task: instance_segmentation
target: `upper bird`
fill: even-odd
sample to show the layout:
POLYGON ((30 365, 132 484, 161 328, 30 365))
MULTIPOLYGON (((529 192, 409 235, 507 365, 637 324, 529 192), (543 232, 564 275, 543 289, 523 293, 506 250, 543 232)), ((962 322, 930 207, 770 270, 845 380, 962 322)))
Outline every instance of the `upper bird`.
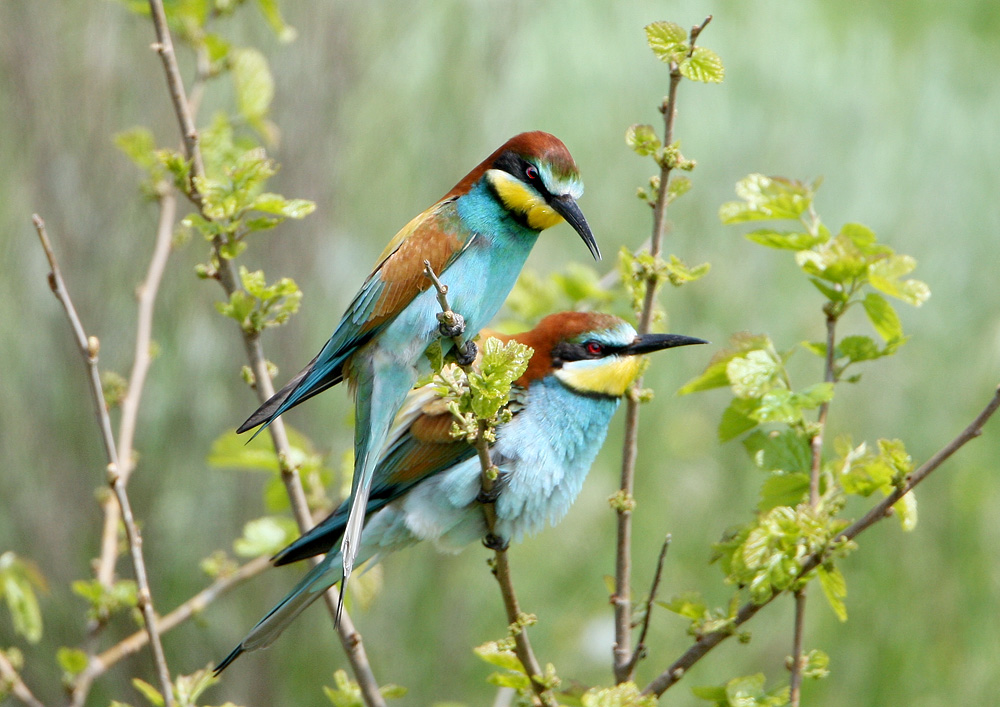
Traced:
POLYGON ((596 259, 601 256, 592 232, 576 202, 584 190, 578 169, 565 145, 551 134, 536 131, 515 135, 467 175, 439 201, 412 220, 391 240, 345 313, 332 336, 311 362, 244 422, 237 432, 267 425, 283 412, 347 378, 355 394, 355 461, 351 504, 341 548, 344 578, 349 577, 357 554, 373 473, 393 419, 419 376, 429 370, 424 352, 439 338, 446 352, 454 345, 441 332, 436 316, 439 308, 431 281, 425 274, 425 259, 447 288, 450 307, 464 318, 463 355, 475 350, 469 340, 494 316, 512 288, 540 232, 565 220, 578 232, 596 259))
MULTIPOLYGON (((706 343, 700 339, 669 334, 637 335, 632 326, 617 317, 595 313, 565 312, 547 316, 531 331, 511 337, 535 350, 525 373, 514 384, 509 405, 513 418, 498 428, 490 456, 499 470, 496 487, 494 534, 501 545, 560 520, 578 495, 585 477, 605 438, 610 420, 625 393, 640 372, 640 354, 678 346, 706 343)), ((481 491, 480 462, 472 445, 451 436, 452 417, 431 385, 412 391, 401 411, 375 471, 358 558, 360 562, 424 540, 434 540, 441 548, 456 550, 487 535, 487 526, 478 497, 481 491)), ((344 576, 340 554, 331 551, 247 636, 215 669, 219 673, 242 653, 268 646, 304 609, 344 576)), ((349 507, 347 500, 326 519, 278 554, 274 564, 281 565, 332 550, 347 528, 349 507)))

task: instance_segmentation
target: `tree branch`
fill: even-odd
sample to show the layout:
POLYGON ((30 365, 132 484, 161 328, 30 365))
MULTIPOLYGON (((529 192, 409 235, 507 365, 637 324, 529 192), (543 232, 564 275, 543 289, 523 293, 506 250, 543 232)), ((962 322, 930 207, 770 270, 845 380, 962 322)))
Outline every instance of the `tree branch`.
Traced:
MULTIPOLYGON (((154 304, 170 252, 176 211, 176 193, 168 185, 161 185, 159 197, 160 210, 154 249, 145 280, 137 289, 138 308, 137 327, 133 365, 127 386, 127 392, 122 402, 118 438, 118 457, 122 462, 121 475, 125 484, 134 468, 133 447, 134 435, 140 400, 151 360, 150 349, 154 304)), ((119 507, 113 498, 109 497, 103 501, 104 520, 100 555, 95 576, 103 586, 110 587, 113 581, 115 565, 118 557, 118 528, 120 520, 119 507)))
POLYGON ((133 516, 123 477, 119 471, 120 465, 107 408, 105 404, 98 366, 99 340, 93 336, 87 336, 67 291, 42 219, 36 213, 32 219, 51 269, 48 279, 50 287, 66 313, 80 352, 88 369, 91 392, 108 461, 107 470, 107 479, 118 502, 125 527, 138 589, 138 607, 142 612, 151 647, 155 668, 158 676, 166 707, 173 707, 173 698, 170 676, 156 624, 156 617, 146 572, 141 537, 133 516))
MULTIPOLYGON (((639 407, 640 401, 631 394, 627 400, 620 489, 621 501, 617 509, 618 515, 615 578, 615 592, 611 599, 614 606, 615 640, 613 651, 613 667, 616 683, 622 683, 632 679, 636 663, 632 647, 631 560, 632 513, 634 508, 634 481, 638 442, 639 407)), ((654 258, 659 257, 664 236, 667 230, 668 186, 673 164, 665 158, 662 163, 657 198, 654 208, 652 233, 649 242, 649 253, 654 258)), ((677 63, 671 63, 669 91, 660 108, 664 121, 664 147, 674 143, 677 92, 682 76, 677 63)), ((655 274, 648 278, 637 329, 639 336, 648 333, 652 322, 659 279, 655 274)), ((702 24, 691 29, 689 52, 693 52, 696 39, 712 19, 709 15, 702 24)), ((634 385, 634 389, 640 388, 643 382, 640 378, 634 385)))
MULTIPOLYGON (((186 157, 191 161, 193 177, 204 177, 204 166, 192 110, 186 96, 164 10, 162 0, 149 0, 152 18, 158 42, 154 47, 162 58, 168 86, 183 139, 186 157)), ((346 612, 341 613, 338 621, 338 600, 334 589, 325 592, 324 599, 366 704, 370 707, 384 707, 385 703, 371 669, 361 637, 346 612)), ((281 477, 289 497, 294 515, 301 532, 306 532, 313 524, 297 468, 291 464, 291 447, 281 419, 277 417, 268 428, 278 458, 281 477)), ((273 395, 274 389, 258 333, 249 333, 240 328, 250 367, 255 377, 255 389, 259 400, 263 402, 273 395)), ((232 261, 222 256, 223 239, 218 236, 213 241, 214 256, 218 263, 217 278, 228 297, 241 288, 232 261)), ((193 179, 189 185, 188 195, 201 210, 202 198, 193 179)), ((321 560, 315 557, 312 564, 317 564, 321 560)), ((205 76, 200 64, 200 76, 205 76)), ((200 102, 201 93, 199 85, 198 98, 200 102)))
POLYGON ((4 652, 0 651, 0 680, 7 685, 10 692, 28 707, 45 707, 45 705, 37 699, 28 687, 23 681, 18 672, 8 659, 4 652))
MULTIPOLYGON (((515 653, 523 666, 532 686, 539 704, 556 707, 556 702, 542 679, 543 672, 530 644, 525 628, 534 621, 534 617, 523 613, 519 605, 513 583, 506 546, 495 534, 496 520, 494 488, 498 470, 492 463, 487 436, 489 425, 485 420, 478 420, 478 431, 473 444, 480 462, 482 491, 479 498, 486 521, 488 534, 483 543, 495 553, 491 566, 492 571, 499 585, 508 620, 509 628, 515 640, 515 653)), ((431 281, 436 290, 438 303, 443 311, 437 316, 443 327, 454 329, 463 318, 450 308, 447 299, 448 288, 438 278, 429 261, 424 260, 424 273, 431 281)), ((451 337, 456 351, 462 351, 466 344, 460 332, 451 337)), ((472 371, 472 361, 464 365, 459 364, 468 376, 472 371)))
MULTIPOLYGON (((957 436, 911 474, 905 483, 895 489, 857 521, 847 528, 834 539, 832 545, 851 540, 876 523, 889 515, 893 505, 925 479, 968 442, 981 435, 983 426, 1000 407, 1000 387, 998 387, 990 401, 970 424, 957 436)), ((747 622, 761 609, 781 594, 777 593, 761 604, 747 603, 740 608, 732 625, 726 629, 705 634, 679 658, 644 688, 643 693, 659 696, 682 678, 687 671, 717 645, 735 633, 735 629, 747 622)), ((809 555, 805 559, 797 577, 802 578, 822 564, 828 553, 824 551, 809 555)))

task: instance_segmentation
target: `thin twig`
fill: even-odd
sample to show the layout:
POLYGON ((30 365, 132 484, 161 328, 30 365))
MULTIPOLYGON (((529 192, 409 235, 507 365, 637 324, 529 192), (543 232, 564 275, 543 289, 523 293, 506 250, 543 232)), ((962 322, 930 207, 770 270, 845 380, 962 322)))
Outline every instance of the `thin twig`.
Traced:
POLYGON ((794 593, 795 599, 795 613, 793 633, 793 645, 790 668, 790 707, 798 707, 800 703, 803 661, 802 656, 806 601, 806 588, 802 587, 794 593))
POLYGON ((645 609, 642 620, 638 639, 631 658, 630 673, 634 671, 638 662, 644 658, 646 653, 646 647, 645 643, 651 620, 653 604, 657 596, 662 576, 666 556, 672 540, 672 536, 669 532, 665 537, 659 553, 651 586, 648 597, 645 603, 645 609))
MULTIPOLYGON (((122 401, 118 438, 118 457, 122 462, 120 473, 125 484, 134 468, 133 443, 140 400, 151 361, 152 322, 154 306, 162 276, 170 253, 176 209, 176 194, 170 187, 162 186, 159 198, 159 216, 154 249, 145 280, 137 289, 138 308, 137 327, 133 365, 127 386, 126 394, 122 401)), ((103 503, 104 518, 100 556, 97 564, 96 577, 103 586, 110 588, 114 578, 114 570, 118 555, 118 534, 120 519, 119 506, 110 495, 103 503)))
MULTIPOLYGON (((261 556, 218 578, 207 587, 158 620, 157 627, 162 635, 199 614, 213 602, 239 585, 260 574, 270 567, 270 559, 266 556, 261 556)), ((97 678, 122 659, 137 652, 148 643, 148 634, 143 631, 137 631, 123 640, 92 658, 79 678, 91 681, 97 678)))
POLYGON ((104 400, 98 365, 99 342, 97 338, 87 336, 66 288, 42 219, 36 213, 32 219, 51 269, 48 279, 50 287, 66 313, 80 351, 89 373, 90 388, 108 461, 107 470, 107 480, 118 501, 129 544, 131 557, 138 590, 138 607, 143 615, 146 630, 149 636, 155 668, 158 676, 166 707, 174 705, 170 676, 156 624, 156 617, 146 572, 141 536, 134 519, 123 479, 118 470, 120 465, 107 408, 104 400))
MULTIPOLYGON (((192 107, 186 97, 165 14, 162 0, 149 0, 152 18, 158 41, 154 47, 161 56, 169 89, 182 135, 186 156, 191 163, 193 177, 204 177, 204 167, 192 107)), ((367 657, 361 634, 354 627, 345 610, 338 618, 338 602, 336 591, 332 589, 325 592, 324 599, 365 702, 370 707, 384 707, 385 703, 367 657)), ((297 468, 291 464, 292 451, 282 420, 277 417, 268 428, 278 458, 281 477, 289 497, 294 515, 301 532, 306 532, 313 524, 297 468)), ((255 379, 255 388, 259 401, 264 402, 275 392, 258 333, 249 333, 241 329, 242 338, 255 379)), ((213 241, 214 256, 218 264, 216 276, 228 297, 241 288, 233 262, 222 256, 221 249, 225 242, 218 235, 213 241)), ((188 197, 201 209, 202 198, 193 179, 189 185, 188 197)), ((199 62, 199 81, 205 77, 203 62, 199 62)), ((196 85, 198 92, 197 97, 200 101, 200 86, 196 85)), ((317 563, 321 560, 315 557, 313 563, 317 563)))
MULTIPOLYGON (((895 489, 857 521, 837 536, 831 544, 836 545, 852 540, 864 531, 890 514, 892 506, 925 479, 968 442, 982 434, 982 428, 1000 406, 1000 385, 989 402, 971 423, 957 436, 912 473, 903 485, 895 489)), ((751 619, 758 611, 782 594, 777 593, 760 604, 746 603, 738 611, 732 625, 725 629, 705 634, 679 658, 645 687, 643 693, 659 696, 679 680, 688 670, 717 645, 735 633, 737 628, 751 619)), ((823 563, 828 551, 821 551, 807 556, 796 578, 802 578, 823 563)))
MULTIPOLYGON (((526 630, 533 617, 522 613, 513 584, 506 544, 496 537, 495 486, 497 469, 492 463, 487 436, 489 426, 485 420, 479 420, 474 445, 480 462, 482 491, 479 497, 485 518, 488 532, 486 544, 495 553, 491 566, 500 588, 510 629, 515 641, 515 653, 522 664, 540 704, 555 707, 556 702, 542 679, 543 675, 541 667, 533 651, 526 630)), ((446 327, 453 328, 462 320, 461 316, 450 308, 447 298, 448 288, 438 278, 429 261, 424 260, 424 273, 431 281, 436 290, 438 303, 442 310, 437 319, 446 327)), ((466 344, 460 332, 451 338, 457 351, 462 351, 466 344)), ((468 377, 472 371, 472 361, 464 365, 460 364, 468 377)))
MULTIPOLYGON (((613 649, 613 669, 616 682, 621 683, 632 679, 636 663, 632 646, 631 559, 632 514, 634 505, 634 479, 638 445, 639 399, 630 395, 627 400, 620 487, 620 502, 617 509, 618 514, 615 577, 615 590, 612 601, 614 607, 615 641, 613 649)), ((661 165, 660 181, 653 216, 652 233, 649 242, 649 252, 654 259, 659 257, 663 239, 667 229, 668 186, 673 164, 665 159, 661 165)), ((677 90, 682 78, 678 65, 674 62, 671 66, 668 94, 660 107, 664 120, 664 146, 670 146, 674 142, 677 90)), ((647 281, 637 329, 639 336, 648 333, 651 326, 659 280, 654 274, 647 281)), ((696 38, 712 19, 709 15, 701 25, 694 27, 691 32, 689 53, 694 51, 696 38)), ((634 383, 635 389, 641 388, 642 382, 641 378, 634 383)))
MULTIPOLYGON (((795 614, 793 628, 793 643, 789 677, 791 707, 800 707, 803 659, 802 647, 807 599, 806 586, 795 591, 795 614)), ((820 485, 823 445, 830 402, 824 401, 819 408, 815 430, 810 439, 811 459, 809 494, 809 504, 814 510, 818 507, 820 500, 820 485)), ((824 370, 824 381, 831 384, 836 383, 837 379, 835 364, 836 328, 839 314, 828 306, 825 310, 826 318, 826 352, 824 370)))
POLYGON ((186 154, 192 165, 194 176, 204 176, 204 166, 199 146, 199 138, 191 109, 186 96, 170 33, 162 0, 149 0, 150 9, 158 42, 152 46, 161 57, 173 106, 179 121, 186 154))
POLYGON ((28 707, 45 707, 45 705, 36 698, 32 692, 24 682, 18 672, 8 659, 4 652, 0 650, 0 681, 6 685, 12 694, 28 707))

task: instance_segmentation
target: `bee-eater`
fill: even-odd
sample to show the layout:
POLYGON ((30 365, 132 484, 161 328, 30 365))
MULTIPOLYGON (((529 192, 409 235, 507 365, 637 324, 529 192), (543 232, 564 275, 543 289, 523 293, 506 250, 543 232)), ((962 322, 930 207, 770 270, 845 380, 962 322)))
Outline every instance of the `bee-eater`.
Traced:
MULTIPOLYGON (((615 316, 595 313, 565 312, 546 316, 534 330, 510 337, 534 349, 528 368, 512 387, 510 403, 511 420, 497 428, 490 455, 499 472, 496 485, 494 541, 503 545, 560 520, 572 505, 604 440, 613 413, 641 369, 639 355, 676 346, 707 343, 699 339, 671 334, 638 335, 631 325, 615 316)), ((451 436, 452 418, 430 384, 412 391, 399 413, 375 471, 358 558, 362 562, 426 539, 435 542, 441 549, 455 551, 476 540, 484 539, 488 531, 479 496, 481 489, 480 462, 472 445, 451 436)), ((248 635, 215 669, 218 673, 242 653, 268 646, 296 616, 344 576, 340 552, 330 552, 248 635)), ((330 551, 346 530, 350 509, 346 500, 330 516, 275 556, 275 564, 281 565, 330 551)))
POLYGON ((471 341, 498 310, 506 298, 540 232, 565 220, 578 232, 595 258, 601 259, 597 243, 576 201, 584 190, 576 164, 564 144, 551 134, 535 131, 514 136, 468 174, 438 202, 409 222, 389 243, 330 338, 314 359, 244 422, 237 432, 267 425, 283 412, 347 378, 355 395, 355 460, 351 503, 341 549, 345 581, 350 575, 358 550, 373 474, 392 421, 420 374, 429 370, 424 351, 439 338, 447 351, 453 347, 450 339, 444 338, 436 316, 439 307, 431 281, 425 276, 425 259, 447 288, 450 307, 464 318, 463 355, 473 352, 471 341))

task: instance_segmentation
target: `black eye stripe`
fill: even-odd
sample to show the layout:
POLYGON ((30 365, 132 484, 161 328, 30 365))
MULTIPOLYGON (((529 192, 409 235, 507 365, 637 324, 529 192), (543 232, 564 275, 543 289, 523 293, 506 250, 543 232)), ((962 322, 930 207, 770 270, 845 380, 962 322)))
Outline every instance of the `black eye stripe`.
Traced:
POLYGON ((512 151, 508 150, 501 154, 493 163, 493 168, 502 170, 510 174, 525 183, 530 183, 547 200, 552 196, 543 183, 536 167, 512 151), (529 178, 528 172, 529 167, 535 171, 535 178, 529 178))
POLYGON ((598 341, 590 340, 580 344, 563 341, 554 346, 552 350, 552 357, 553 363, 557 368, 563 363, 582 360, 591 360, 605 358, 622 352, 626 347, 622 346, 609 345, 598 341), (593 353, 588 350, 588 345, 596 343, 601 347, 600 351, 593 353))

